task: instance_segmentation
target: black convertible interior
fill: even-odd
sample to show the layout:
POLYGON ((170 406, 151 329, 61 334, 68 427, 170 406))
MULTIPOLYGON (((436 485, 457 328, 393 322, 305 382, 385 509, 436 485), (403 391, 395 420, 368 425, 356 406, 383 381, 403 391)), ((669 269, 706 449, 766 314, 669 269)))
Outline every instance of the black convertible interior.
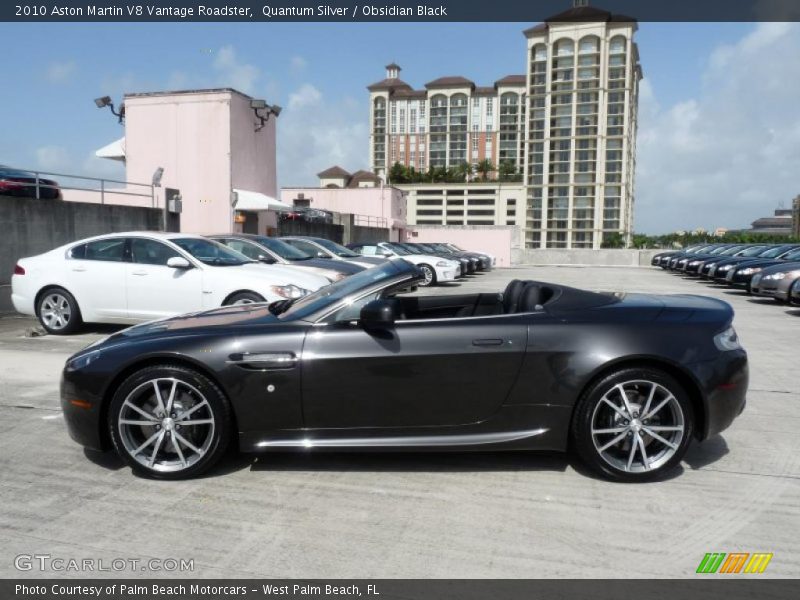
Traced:
POLYGON ((595 306, 599 304, 597 297, 604 298, 603 304, 613 300, 607 296, 537 281, 524 281, 515 279, 510 282, 502 293, 485 293, 461 295, 423 296, 393 296, 390 292, 388 300, 392 302, 396 320, 443 318, 456 318, 534 312, 545 310, 575 295, 590 296, 595 306))

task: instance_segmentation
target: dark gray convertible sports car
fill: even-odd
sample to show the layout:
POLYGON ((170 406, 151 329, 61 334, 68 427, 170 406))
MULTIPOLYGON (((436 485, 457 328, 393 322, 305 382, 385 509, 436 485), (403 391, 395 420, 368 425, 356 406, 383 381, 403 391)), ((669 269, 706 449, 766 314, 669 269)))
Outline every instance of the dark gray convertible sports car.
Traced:
POLYGON ((414 265, 395 258, 296 300, 228 307, 139 325, 111 335, 69 358, 64 370, 60 394, 71 437, 91 449, 114 449, 139 473, 166 479, 196 476, 215 464, 231 442, 246 452, 294 449, 377 450, 423 450, 508 449, 575 451, 592 469, 614 480, 636 481, 657 478, 680 461, 693 437, 703 440, 725 429, 743 409, 748 381, 747 358, 732 327, 733 311, 727 303, 705 297, 600 294, 542 282, 513 280, 502 293, 428 296, 405 295, 423 275, 414 265))

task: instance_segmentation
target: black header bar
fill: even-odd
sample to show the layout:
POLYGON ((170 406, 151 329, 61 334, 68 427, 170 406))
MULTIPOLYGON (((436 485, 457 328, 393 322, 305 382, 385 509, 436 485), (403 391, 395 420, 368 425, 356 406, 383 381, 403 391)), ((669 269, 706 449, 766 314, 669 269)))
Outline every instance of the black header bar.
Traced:
MULTIPOLYGON (((292 21, 313 22, 364 22, 377 21, 416 22, 541 22, 572 9, 574 0, 387 0, 380 2, 365 0, 200 0, 3 0, 0 4, 0 21, 13 22, 272 22, 292 21)), ((588 8, 571 15, 569 19, 606 19, 596 11, 606 11, 615 17, 630 17, 643 22, 715 22, 800 21, 800 3, 796 0, 590 0, 588 8)))

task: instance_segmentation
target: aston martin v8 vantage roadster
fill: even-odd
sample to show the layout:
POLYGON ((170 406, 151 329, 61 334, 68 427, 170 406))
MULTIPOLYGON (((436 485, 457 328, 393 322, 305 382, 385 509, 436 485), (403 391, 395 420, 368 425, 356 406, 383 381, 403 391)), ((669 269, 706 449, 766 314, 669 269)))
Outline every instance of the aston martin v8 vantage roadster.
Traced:
POLYGON ((747 357, 732 326, 733 312, 728 303, 704 297, 596 293, 544 282, 515 280, 496 293, 425 296, 409 294, 424 275, 416 266, 398 257, 296 299, 226 307, 146 323, 115 333, 70 357, 63 372, 61 399, 71 437, 88 448, 116 451, 137 473, 171 480, 198 475, 213 466, 232 442, 243 452, 337 450, 571 450, 599 475, 624 482, 656 479, 678 464, 692 439, 703 440, 725 429, 743 411, 748 380, 747 357))

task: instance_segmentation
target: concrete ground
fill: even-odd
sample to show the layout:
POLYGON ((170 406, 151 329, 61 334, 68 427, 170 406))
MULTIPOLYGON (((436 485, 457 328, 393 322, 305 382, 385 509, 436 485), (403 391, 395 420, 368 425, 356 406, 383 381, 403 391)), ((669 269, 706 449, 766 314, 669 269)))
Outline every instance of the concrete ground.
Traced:
POLYGON ((108 332, 105 327, 73 337, 24 337, 34 321, 10 315, 0 320, 0 577, 60 575, 52 572, 16 572, 12 560, 19 554, 49 554, 53 557, 111 559, 193 558, 195 571, 184 575, 204 577, 478 577, 482 578, 581 577, 690 578, 706 552, 771 552, 775 555, 763 577, 800 577, 800 430, 797 345, 800 311, 648 268, 533 267, 493 271, 461 284, 436 289, 436 293, 501 290, 511 277, 549 280, 591 289, 704 294, 725 299, 737 309, 736 327, 751 358, 751 387, 747 411, 723 435, 692 446, 680 472, 666 482, 640 485, 613 484, 591 477, 565 457, 515 453, 385 455, 289 454, 231 458, 204 479, 173 483, 138 479, 112 455, 88 455, 68 438, 58 404, 58 376, 66 356, 108 332))

